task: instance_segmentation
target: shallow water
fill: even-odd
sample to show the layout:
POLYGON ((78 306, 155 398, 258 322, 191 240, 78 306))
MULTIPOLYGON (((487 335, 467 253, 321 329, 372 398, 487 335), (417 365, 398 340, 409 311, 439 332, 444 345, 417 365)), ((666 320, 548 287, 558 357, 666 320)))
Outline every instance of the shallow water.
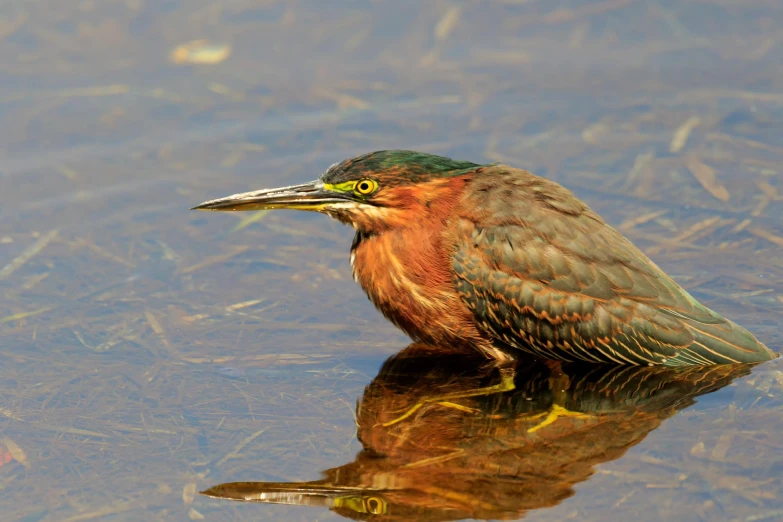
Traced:
POLYGON ((783 7, 776 1, 703 0, 689 3, 610 0, 595 2, 422 2, 280 1, 58 2, 5 2, 0 9, 0 264, 0 353, 4 360, 0 374, 0 507, 4 520, 339 520, 384 506, 403 520, 446 520, 470 517, 539 520, 782 520, 783 510, 783 361, 701 379, 649 374, 631 391, 609 371, 589 379, 575 369, 559 397, 553 369, 531 369, 517 391, 447 400, 437 393, 472 390, 499 383, 497 373, 426 372, 426 368, 392 372, 409 340, 375 312, 351 277, 347 259, 352 232, 322 216, 293 213, 207 215, 186 210, 204 200, 250 189, 308 181, 343 157, 381 148, 414 148, 469 160, 506 162, 554 179, 570 187, 705 304, 747 327, 774 350, 783 350, 783 69, 783 7), (320 481, 322 470, 364 467, 360 479, 386 486, 339 502, 322 494, 315 506, 243 503, 198 495, 198 491, 237 481, 280 483, 320 481), (388 463, 366 458, 366 450, 389 452, 389 440, 410 421, 405 443, 443 434, 438 448, 400 449, 388 463), (417 414, 375 431, 377 420, 426 398, 417 414), (563 435, 560 452, 542 451, 534 442, 548 432, 563 435), (593 400, 583 383, 605 383, 603 401, 593 400), (191 40, 208 40, 176 55, 171 52, 191 40), (660 390, 675 389, 681 401, 662 400, 660 390), (513 472, 496 467, 507 460, 520 460, 513 472), (554 405, 573 413, 550 418, 554 405), (422 420, 442 429, 420 432, 422 420))

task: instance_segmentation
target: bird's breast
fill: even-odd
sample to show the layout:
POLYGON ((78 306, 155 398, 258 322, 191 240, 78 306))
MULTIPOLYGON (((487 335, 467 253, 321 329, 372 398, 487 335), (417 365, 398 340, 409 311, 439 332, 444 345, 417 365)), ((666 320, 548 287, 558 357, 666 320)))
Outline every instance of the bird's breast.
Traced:
POLYGON ((448 253, 438 237, 432 230, 423 231, 419 234, 409 230, 403 230, 368 236, 358 232, 351 250, 351 264, 354 278, 364 290, 374 305, 392 322, 415 340, 475 344, 480 343, 482 338, 474 323, 472 315, 456 293, 452 278, 448 253))

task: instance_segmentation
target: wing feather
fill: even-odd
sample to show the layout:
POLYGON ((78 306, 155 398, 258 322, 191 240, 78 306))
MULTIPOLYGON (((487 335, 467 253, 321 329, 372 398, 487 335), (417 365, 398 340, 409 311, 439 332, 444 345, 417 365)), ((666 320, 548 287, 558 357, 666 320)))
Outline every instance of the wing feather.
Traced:
POLYGON ((567 360, 601 361, 632 364, 702 364, 767 360, 775 356, 746 330, 697 302, 632 244, 562 186, 517 169, 493 167, 502 171, 491 180, 478 176, 464 198, 456 225, 452 263, 456 290, 484 332, 498 340, 537 356, 567 360), (478 214, 467 209, 486 209, 478 214))

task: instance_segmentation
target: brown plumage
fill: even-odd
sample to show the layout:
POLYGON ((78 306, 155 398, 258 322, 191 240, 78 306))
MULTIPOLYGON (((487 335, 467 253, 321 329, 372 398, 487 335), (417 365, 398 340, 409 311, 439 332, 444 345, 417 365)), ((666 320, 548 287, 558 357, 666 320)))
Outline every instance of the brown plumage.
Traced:
MULTIPOLYGON (((486 394, 487 387, 498 381, 499 367, 452 351, 451 347, 414 344, 388 360, 365 390, 356 407, 357 436, 363 448, 352 462, 322 472, 323 478, 304 482, 236 482, 216 485, 202 493, 209 496, 243 501, 321 506, 354 520, 442 521, 471 519, 518 520, 530 510, 553 506, 574 494, 574 487, 592 476, 595 466, 621 457, 664 421, 695 402, 697 396, 715 391, 751 371, 748 364, 682 368, 610 366, 534 361, 519 368, 513 390, 486 394), (412 414, 399 421, 401 413, 415 409, 412 414)), ((303 475, 315 477, 317 469, 303 475)))
POLYGON ((776 356, 748 331, 697 302, 639 250, 562 185, 506 165, 482 165, 410 151, 379 151, 344 161, 331 167, 318 181, 303 185, 240 194, 207 202, 195 208, 206 210, 241 210, 284 208, 319 211, 352 225, 357 231, 350 255, 354 276, 381 313, 417 341, 470 345, 493 358, 506 359, 522 352, 539 358, 642 365, 683 365, 764 361, 776 356))

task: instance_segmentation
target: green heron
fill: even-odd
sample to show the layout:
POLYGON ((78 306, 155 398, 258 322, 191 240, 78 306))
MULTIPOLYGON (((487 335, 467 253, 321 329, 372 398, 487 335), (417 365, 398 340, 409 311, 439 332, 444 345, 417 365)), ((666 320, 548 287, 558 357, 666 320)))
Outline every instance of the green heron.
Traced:
POLYGON ((388 360, 365 390, 356 408, 357 434, 363 448, 352 462, 323 472, 323 479, 304 482, 234 482, 213 486, 201 494, 232 500, 305 505, 326 507, 350 519, 418 520, 519 519, 529 510, 553 506, 574 494, 573 486, 590 478, 596 465, 620 458, 668 418, 694 403, 697 396, 714 391, 751 372, 751 365, 692 366, 680 368, 624 366, 534 361, 518 370, 515 390, 491 395, 476 393, 497 379, 498 365, 468 356, 456 357, 450 347, 414 344, 388 360), (419 404, 425 404, 403 422, 395 422, 399 413, 419 404), (572 414, 551 419, 551 411, 568 410, 572 414), (443 396, 463 397, 446 402, 440 400, 443 396))
POLYGON ((521 352, 544 359, 670 366, 758 362, 777 356, 745 329, 699 303, 632 244, 563 186, 527 171, 500 164, 478 164, 414 151, 386 150, 361 155, 333 165, 315 182, 238 194, 202 203, 194 209, 221 211, 288 209, 322 212, 356 228, 350 258, 354 277, 384 316, 416 340, 439 344, 461 344, 476 348, 491 358, 510 361, 521 352))

